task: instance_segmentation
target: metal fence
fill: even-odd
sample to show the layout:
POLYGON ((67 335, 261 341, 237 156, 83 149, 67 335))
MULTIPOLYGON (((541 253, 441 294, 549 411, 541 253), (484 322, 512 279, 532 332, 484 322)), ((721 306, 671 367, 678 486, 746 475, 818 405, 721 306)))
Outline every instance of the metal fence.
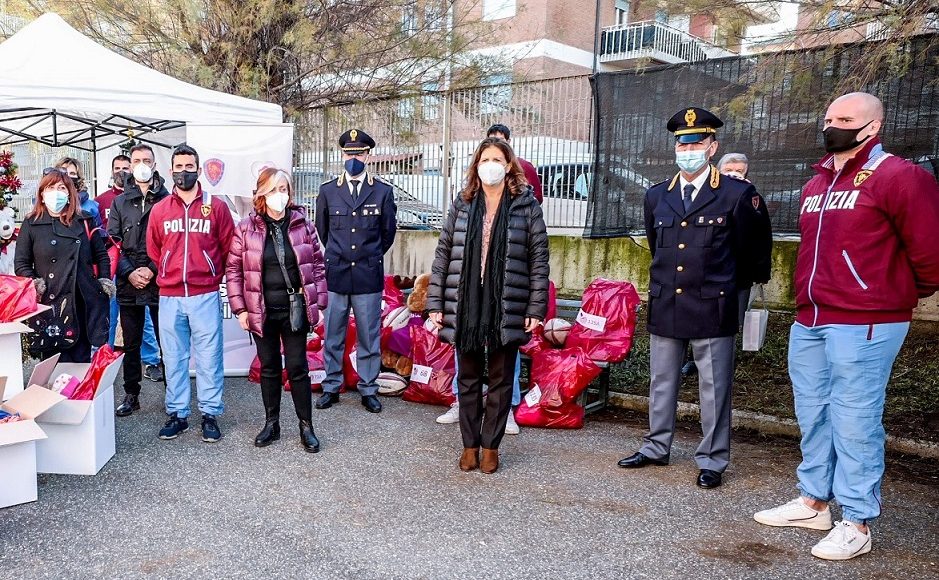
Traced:
MULTIPOLYGON (((646 188, 675 174, 673 135, 665 130, 667 120, 676 112, 692 105, 705 107, 719 115, 726 124, 717 134, 721 145, 718 153, 743 152, 751 159, 749 177, 766 199, 776 233, 798 232, 798 217, 801 188, 814 172, 810 166, 824 155, 820 131, 827 102, 849 77, 852 64, 876 45, 868 43, 842 47, 833 55, 825 49, 728 58, 647 69, 640 72, 605 73, 595 76, 597 176, 590 198, 585 235, 589 237, 623 236, 643 230, 642 202, 646 188)), ((891 74, 887 69, 873 82, 851 88, 874 93, 884 102, 886 111, 881 137, 887 150, 919 164, 935 175, 939 166, 939 48, 934 37, 917 37, 904 49, 911 62, 903 74, 891 74)))
POLYGON ((62 157, 67 156, 78 160, 82 163, 85 174, 86 183, 93 184, 94 172, 94 166, 91 153, 70 147, 52 148, 36 142, 27 142, 5 147, 13 153, 13 160, 17 167, 17 175, 23 185, 9 204, 17 210, 17 220, 21 221, 31 210, 34 204, 38 185, 44 169, 53 166, 56 161, 62 157))
POLYGON ((460 189, 473 152, 491 125, 499 122, 511 128, 511 142, 517 153, 535 165, 543 185, 545 219, 552 232, 582 234, 586 218, 593 154, 591 133, 592 109, 591 91, 587 76, 488 86, 442 92, 432 91, 404 98, 366 102, 309 110, 295 120, 295 180, 298 193, 310 205, 322 181, 336 176, 343 166, 337 138, 345 129, 360 128, 376 139, 377 147, 372 153, 370 169, 394 186, 399 208, 399 223, 407 228, 438 228, 452 199, 460 189))

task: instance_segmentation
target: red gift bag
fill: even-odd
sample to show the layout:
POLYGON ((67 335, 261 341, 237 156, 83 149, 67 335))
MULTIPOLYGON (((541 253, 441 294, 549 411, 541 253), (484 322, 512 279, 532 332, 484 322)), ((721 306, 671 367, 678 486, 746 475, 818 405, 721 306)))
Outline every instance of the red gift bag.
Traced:
POLYGON ((403 291, 395 284, 393 276, 386 275, 384 278, 384 285, 381 306, 381 319, 384 320, 387 315, 393 310, 399 307, 404 306, 406 301, 403 291))
POLYGON ((429 331, 421 325, 410 326, 413 357, 413 368, 409 384, 402 394, 402 400, 433 405, 450 406, 456 399, 452 391, 452 385, 456 372, 456 355, 453 346, 440 341, 438 335, 429 331))
POLYGON ((640 298, 634 286, 627 281, 616 281, 599 278, 592 282, 584 292, 581 309, 576 317, 576 321, 567 339, 565 347, 581 347, 590 359, 607 362, 621 362, 626 358, 631 348, 637 319, 637 308, 640 303, 640 298))
POLYGON ((531 379, 529 392, 518 407, 515 418, 519 424, 536 427, 563 428, 579 428, 583 426, 584 410, 576 401, 579 396, 600 373, 601 369, 579 348, 567 348, 559 350, 551 349, 536 352, 532 357, 531 379))
POLYGON ((109 345, 105 344, 96 351, 91 360, 91 364, 86 372, 85 376, 68 399, 75 400, 92 400, 98 388, 102 376, 107 367, 116 360, 122 356, 122 353, 115 352, 109 345))
POLYGON ((34 312, 38 309, 36 289, 31 278, 8 275, 0 275, 0 323, 10 322, 34 312))

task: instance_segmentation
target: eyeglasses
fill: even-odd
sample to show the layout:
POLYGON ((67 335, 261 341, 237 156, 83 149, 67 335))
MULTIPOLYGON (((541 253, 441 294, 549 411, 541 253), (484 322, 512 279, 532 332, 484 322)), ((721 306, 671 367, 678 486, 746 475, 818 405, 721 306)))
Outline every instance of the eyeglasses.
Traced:
POLYGON ((49 175, 50 173, 57 172, 67 177, 68 177, 68 172, 64 169, 56 167, 48 167, 42 170, 42 175, 45 176, 49 175))

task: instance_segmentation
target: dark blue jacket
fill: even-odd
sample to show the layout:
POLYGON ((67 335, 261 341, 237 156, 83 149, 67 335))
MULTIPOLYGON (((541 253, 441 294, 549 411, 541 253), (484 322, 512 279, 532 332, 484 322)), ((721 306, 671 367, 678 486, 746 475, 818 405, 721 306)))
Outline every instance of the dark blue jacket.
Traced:
POLYGON ((326 263, 327 288, 331 292, 343 294, 361 294, 382 292, 384 285, 383 256, 392 245, 396 232, 396 206, 394 200, 392 186, 369 175, 360 186, 360 192, 357 199, 353 199, 344 173, 337 178, 322 184, 316 202, 315 225, 323 244, 326 263))
POLYGON ((761 282, 769 279, 771 236, 765 203, 751 183, 719 174, 712 166, 710 176, 701 188, 688 212, 684 212, 678 176, 653 186, 646 192, 644 210, 646 233, 652 255, 649 292, 648 327, 650 333, 665 337, 685 339, 733 336, 738 329, 737 289, 747 287, 754 281, 761 282))

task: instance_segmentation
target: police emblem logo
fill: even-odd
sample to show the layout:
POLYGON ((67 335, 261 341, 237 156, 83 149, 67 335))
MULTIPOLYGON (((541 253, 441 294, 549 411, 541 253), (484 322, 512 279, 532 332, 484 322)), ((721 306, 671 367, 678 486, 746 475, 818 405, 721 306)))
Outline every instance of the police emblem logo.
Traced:
POLYGON ((692 108, 688 108, 684 117, 688 127, 693 127, 696 120, 697 116, 695 112, 692 108))
POLYGON ((211 213, 212 210, 211 205, 205 204, 201 206, 201 212, 202 216, 208 218, 211 213))
POLYGON ((854 178, 854 184, 856 187, 861 185, 865 181, 867 180, 872 173, 872 171, 868 170, 862 170, 857 173, 854 178))
POLYGON ((349 132, 350 141, 354 142, 358 140, 357 139, 358 134, 357 130, 354 129, 349 132))
POLYGON ((719 224, 723 223, 724 219, 723 217, 718 217, 716 221, 719 224))
POLYGON ((751 199, 752 204, 755 210, 758 210, 759 208, 760 203, 759 196, 753 196, 751 199))

